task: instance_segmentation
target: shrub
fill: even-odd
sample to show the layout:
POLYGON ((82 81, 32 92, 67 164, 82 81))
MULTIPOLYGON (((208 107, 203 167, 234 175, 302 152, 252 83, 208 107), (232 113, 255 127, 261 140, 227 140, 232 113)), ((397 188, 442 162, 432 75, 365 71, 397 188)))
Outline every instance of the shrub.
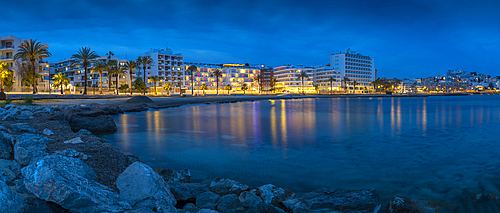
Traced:
POLYGON ((6 104, 10 104, 13 100, 9 98, 8 97, 5 101, 6 104))
POLYGON ((23 99, 24 104, 28 104, 29 105, 33 104, 34 97, 31 95, 26 95, 23 99))

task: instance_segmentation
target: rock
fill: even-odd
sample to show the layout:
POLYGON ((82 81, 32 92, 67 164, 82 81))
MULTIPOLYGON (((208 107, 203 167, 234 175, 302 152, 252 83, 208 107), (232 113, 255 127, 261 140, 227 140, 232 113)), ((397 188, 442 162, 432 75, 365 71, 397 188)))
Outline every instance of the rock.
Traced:
POLYGON ((108 106, 101 109, 107 114, 110 115, 116 115, 120 114, 124 112, 123 110, 116 106, 108 106))
POLYGON ((301 197, 309 207, 312 210, 322 210, 326 209, 330 211, 339 211, 349 213, 353 212, 359 213, 378 212, 381 206, 380 202, 380 198, 375 189, 353 190, 343 190, 330 187, 325 187, 305 194, 301 197))
MULTIPOLYGON (((0 131, 8 132, 8 129, 5 127, 0 125, 0 131)), ((1 107, 0 106, 0 108, 1 108, 1 107)))
POLYGON ((239 200, 236 194, 229 194, 220 198, 218 203, 217 206, 217 211, 224 212, 233 212, 244 211, 245 209, 242 204, 239 200))
POLYGON ((282 188, 280 188, 272 184, 266 184, 268 185, 264 185, 257 188, 256 194, 262 198, 263 202, 268 203, 273 203, 274 200, 274 204, 281 198, 289 196, 294 193, 289 190, 286 190, 282 188))
POLYGON ((288 212, 292 211, 295 212, 300 212, 304 211, 307 212, 308 206, 304 201, 300 199, 294 194, 290 196, 278 199, 278 202, 276 202, 277 206, 283 209, 288 212))
POLYGON ((11 135, 7 133, 4 131, 0 131, 0 140, 2 140, 10 142, 10 144, 14 145, 15 143, 15 138, 11 135))
POLYGON ((76 138, 71 139, 63 142, 63 143, 68 144, 72 144, 83 143, 82 139, 80 137, 76 137, 76 138))
POLYGON ((149 97, 145 96, 135 96, 131 98, 128 100, 124 102, 126 103, 154 103, 154 101, 152 101, 149 97))
POLYGON ((197 212, 198 213, 219 213, 217 211, 208 209, 202 209, 197 212))
POLYGON ((8 185, 4 182, 0 180, 0 212, 13 213, 23 213, 27 209, 27 205, 23 199, 22 197, 21 197, 10 189, 8 185))
POLYGON ((57 155, 51 155, 45 157, 37 162, 36 164, 32 164, 22 169, 22 173, 25 178, 25 185, 27 190, 40 199, 59 204, 64 208, 74 212, 122 212, 130 209, 130 205, 120 199, 119 195, 111 189, 96 182, 96 175, 91 167, 82 161, 78 159, 57 155))
POLYGON ((200 209, 192 203, 187 203, 183 208, 183 210, 188 210, 190 212, 198 212, 200 209))
POLYGON ((92 132, 89 131, 85 129, 81 129, 76 133, 79 134, 88 135, 92 135, 92 132))
POLYGON ((24 120, 33 119, 33 115, 34 115, 32 112, 28 111, 22 111, 18 116, 17 114, 17 119, 22 120, 24 120))
POLYGON ((75 115, 68 117, 68 121, 70 125, 73 132, 77 132, 81 129, 85 129, 93 133, 94 134, 113 133, 117 131, 117 127, 112 117, 108 115, 103 115, 95 117, 84 117, 75 115))
POLYGON ((12 159, 13 157, 13 145, 11 141, 11 140, 5 138, 3 134, 0 134, 0 159, 12 159))
POLYGON ((196 198, 196 206, 200 207, 201 208, 206 208, 215 210, 216 209, 215 206, 220 198, 220 196, 219 195, 209 191, 197 195, 196 198))
POLYGON ((28 133, 25 133, 17 137, 17 141, 14 147, 14 158, 18 161, 20 165, 24 166, 29 165, 31 161, 35 161, 42 157, 48 155, 45 151, 47 147, 47 143, 50 141, 46 137, 41 135, 28 133))
POLYGON ((239 194, 243 191, 247 190, 250 188, 248 186, 237 182, 233 180, 222 178, 215 178, 211 183, 209 187, 210 190, 220 195, 233 194, 239 194))
POLYGON ((255 193, 247 191, 243 191, 238 198, 239 199, 243 206, 248 207, 256 206, 261 203, 263 203, 263 200, 258 196, 255 193))
POLYGON ((176 200, 187 200, 192 198, 196 198, 196 196, 202 193, 209 191, 208 186, 204 184, 198 183, 170 183, 169 186, 170 186, 170 190, 174 196, 176 200))
POLYGON ((11 125, 12 131, 15 133, 34 133, 37 131, 26 123, 16 123, 11 125))
POLYGON ((428 206, 426 202, 424 201, 413 200, 409 198, 405 197, 398 197, 396 196, 391 198, 391 200, 389 204, 389 212, 394 213, 420 213, 435 212, 433 208, 428 206))
POLYGON ((13 114, 9 114, 5 115, 2 119, 2 120, 7 121, 11 121, 15 120, 15 118, 13 114))
POLYGON ((155 213, 155 212, 148 208, 142 208, 138 209, 125 212, 127 213, 155 213))
POLYGON ((42 133, 47 136, 50 136, 54 134, 54 132, 47 128, 45 128, 42 133))
POLYGON ((86 155, 84 154, 72 149, 66 149, 64 150, 59 150, 54 153, 60 155, 61 155, 74 158, 77 158, 81 160, 85 160, 92 156, 86 155))
POLYGON ((190 183, 191 175, 189 170, 188 169, 180 170, 164 169, 160 167, 158 167, 153 170, 156 172, 161 176, 162 176, 167 183, 177 182, 186 183, 190 183))
POLYGON ((9 110, 10 108, 14 108, 17 106, 13 104, 7 104, 6 106, 5 104, 5 109, 9 110))
POLYGON ((120 174, 116 181, 116 185, 120 192, 120 196, 130 204, 133 208, 140 208, 144 207, 152 209, 155 208, 159 211, 166 211, 175 208, 176 200, 170 191, 169 187, 162 177, 155 173, 152 168, 145 164, 140 162, 136 162, 126 168, 124 172, 120 174))
POLYGON ((0 167, 6 168, 13 172, 17 176, 21 175, 21 166, 18 162, 14 160, 10 160, 0 159, 0 167))
POLYGON ((11 185, 12 185, 14 179, 16 179, 18 175, 15 171, 13 171, 8 167, 1 165, 0 166, 0 181, 4 181, 6 184, 11 185))

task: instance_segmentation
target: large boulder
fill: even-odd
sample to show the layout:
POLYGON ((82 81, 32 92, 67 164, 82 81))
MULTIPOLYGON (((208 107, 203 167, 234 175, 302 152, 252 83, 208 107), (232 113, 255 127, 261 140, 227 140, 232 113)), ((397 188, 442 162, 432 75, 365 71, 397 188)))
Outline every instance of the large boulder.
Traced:
POLYGON ((177 182, 186 183, 190 183, 191 175, 189 170, 188 169, 180 170, 164 169, 160 167, 156 167, 158 168, 154 168, 154 171, 158 173, 161 177, 162 176, 167 183, 177 182))
POLYGON ((131 208, 127 202, 121 200, 118 194, 111 189, 96 182, 96 175, 92 168, 82 161, 78 159, 57 155, 50 155, 43 158, 37 162, 22 169, 22 173, 25 179, 25 186, 28 191, 40 199, 47 201, 56 203, 64 208, 74 212, 122 212, 131 208))
POLYGON ((77 132, 82 129, 85 129, 95 134, 113 133, 117 131, 117 127, 112 117, 108 115, 104 115, 93 117, 86 117, 75 115, 71 115, 67 120, 70 125, 73 132, 77 132))
POLYGON ((12 185, 12 181, 18 177, 19 175, 20 168, 19 164, 14 161, 4 160, 5 159, 0 159, 0 181, 3 181, 9 185, 12 185))
POLYGON ((197 195, 209 191, 208 187, 206 184, 196 183, 169 183, 170 189, 176 200, 182 200, 184 201, 190 199, 195 199, 197 195))
POLYGON ((411 199, 406 197, 400 196, 402 197, 394 196, 396 197, 392 197, 390 202, 388 206, 389 208, 389 212, 394 213, 414 213, 412 212, 419 213, 436 212, 433 207, 430 207, 426 201, 414 200, 411 199))
POLYGON ((149 103, 153 103, 155 102, 148 97, 146 96, 135 96, 133 97, 128 100, 124 102, 127 103, 133 103, 138 104, 149 103))
POLYGON ((0 134, 0 159, 12 159, 13 157, 13 146, 12 141, 8 138, 6 138, 4 134, 0 134))
POLYGON ((238 196, 234 194, 229 194, 220 198, 218 203, 217 206, 217 211, 224 212, 240 212, 246 210, 246 209, 242 204, 238 198, 238 196))
POLYGON ((369 213, 378 212, 381 205, 379 196, 375 189, 353 190, 343 190, 335 188, 329 187, 324 187, 309 193, 304 194, 301 198, 306 202, 310 210, 321 210, 336 211, 348 213, 369 213))
POLYGON ((274 205, 281 200, 281 198, 290 196, 290 195, 294 193, 289 190, 278 187, 272 184, 269 184, 258 187, 256 190, 256 194, 262 198, 263 202, 268 203, 273 203, 274 205))
POLYGON ((27 205, 21 196, 20 196, 11 190, 9 186, 4 182, 0 180, 0 212, 11 213, 23 213, 27 209, 27 205))
POLYGON ((224 195, 231 194, 239 194, 243 191, 245 191, 249 189, 249 187, 248 186, 235 181, 230 179, 220 178, 215 178, 211 183, 209 187, 210 190, 222 196, 224 195))
POLYGON ((168 184, 164 181, 162 177, 157 174, 152 168, 145 164, 140 162, 136 162, 126 168, 124 172, 120 174, 116 181, 116 185, 120 192, 120 196, 130 204, 134 208, 140 208, 147 207, 145 208, 156 209, 160 212, 167 212, 175 208, 176 201, 173 195, 170 191, 168 184))
POLYGON ((216 209, 215 206, 220 198, 220 195, 216 194, 212 192, 208 191, 197 195, 196 198, 196 206, 200 207, 201 208, 205 208, 214 210, 216 209))
POLYGON ((17 137, 17 141, 14 147, 14 157, 23 167, 31 163, 29 162, 35 161, 47 155, 48 155, 45 151, 47 147, 49 140, 47 137, 41 135, 28 133, 25 133, 17 137))

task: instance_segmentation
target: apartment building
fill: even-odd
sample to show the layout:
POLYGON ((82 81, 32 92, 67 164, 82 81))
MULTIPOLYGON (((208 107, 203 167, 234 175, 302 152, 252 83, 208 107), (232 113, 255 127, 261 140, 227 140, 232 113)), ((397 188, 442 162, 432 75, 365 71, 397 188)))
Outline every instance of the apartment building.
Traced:
POLYGON ((336 70, 340 70, 340 78, 348 77, 352 81, 356 81, 360 88, 364 88, 365 87, 369 88, 373 88, 372 82, 375 80, 375 76, 374 59, 368 56, 363 55, 347 49, 344 53, 341 52, 337 54, 331 54, 330 65, 336 70))
POLYGON ((275 86, 278 91, 282 91, 293 92, 297 93, 302 92, 302 79, 299 79, 298 76, 301 72, 305 72, 308 76, 307 78, 304 78, 303 85, 303 91, 309 93, 316 92, 313 84, 314 76, 314 67, 299 65, 293 65, 287 64, 289 65, 285 65, 274 67, 274 77, 276 78, 277 82, 275 86))
MULTIPOLYGON (((197 63, 187 62, 183 64, 186 71, 190 65, 194 65, 198 68, 192 75, 194 80, 193 84, 195 89, 200 87, 204 83, 210 89, 216 89, 217 83, 214 73, 217 70, 221 71, 222 75, 219 79, 219 89, 223 89, 224 85, 230 85, 235 90, 241 90, 242 84, 246 84, 249 90, 258 90, 258 83, 253 80, 260 72, 260 65, 255 65, 251 66, 247 64, 237 64, 233 63, 223 64, 197 63)), ((189 72, 185 77, 185 83, 187 88, 191 88, 191 75, 189 72)))
POLYGON ((320 91, 329 91, 331 90, 336 91, 340 91, 342 88, 342 84, 339 70, 336 70, 328 64, 329 65, 323 66, 314 66, 313 84, 317 86, 318 86, 320 91))
MULTIPOLYGON (((147 56, 153 58, 153 65, 146 67, 146 78, 145 82, 148 87, 153 87, 153 83, 148 83, 150 78, 153 76, 158 76, 160 80, 156 85, 161 88, 164 83, 169 83, 174 84, 181 83, 184 88, 186 85, 184 81, 185 75, 185 70, 184 61, 183 57, 181 53, 174 53, 171 49, 165 48, 167 49, 151 49, 142 56, 147 56)), ((143 77, 143 68, 139 66, 137 74, 138 74, 138 77, 143 77)))
MULTIPOLYGON (((14 55, 19 51, 20 47, 24 42, 31 41, 31 39, 27 38, 20 38, 10 35, 6 35, 4 36, 0 36, 0 61, 6 62, 14 72, 14 85, 12 91, 20 92, 25 90, 22 84, 22 73, 29 68, 28 67, 29 61, 25 60, 24 61, 20 60, 14 61, 14 55)), ((38 80, 38 91, 44 91, 49 89, 48 79, 49 77, 49 64, 46 58, 40 58, 35 62, 36 72, 41 76, 38 80)), ((49 45, 45 42, 41 42, 44 48, 48 49, 49 45)))
POLYGON ((275 84, 274 69, 271 67, 262 66, 262 67, 260 70, 262 89, 262 90, 267 91, 269 91, 274 88, 275 84))

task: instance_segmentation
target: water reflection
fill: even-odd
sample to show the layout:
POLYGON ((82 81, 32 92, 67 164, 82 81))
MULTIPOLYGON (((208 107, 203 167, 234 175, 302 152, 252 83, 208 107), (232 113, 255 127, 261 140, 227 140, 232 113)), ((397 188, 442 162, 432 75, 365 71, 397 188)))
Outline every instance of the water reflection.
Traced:
POLYGON ((478 189, 478 182, 498 176, 500 160, 494 150, 500 149, 497 130, 500 118, 500 96, 474 96, 470 97, 432 97, 428 98, 326 99, 279 100, 213 105, 200 105, 121 115, 116 117, 118 133, 104 136, 114 145, 126 152, 136 155, 151 165, 177 169, 193 169, 193 180, 207 182, 216 177, 232 178, 254 187, 267 183, 273 183, 298 192, 304 192, 322 186, 333 186, 341 188, 354 189, 373 187, 379 191, 384 200, 397 195, 446 201, 455 200, 464 189, 478 189))

